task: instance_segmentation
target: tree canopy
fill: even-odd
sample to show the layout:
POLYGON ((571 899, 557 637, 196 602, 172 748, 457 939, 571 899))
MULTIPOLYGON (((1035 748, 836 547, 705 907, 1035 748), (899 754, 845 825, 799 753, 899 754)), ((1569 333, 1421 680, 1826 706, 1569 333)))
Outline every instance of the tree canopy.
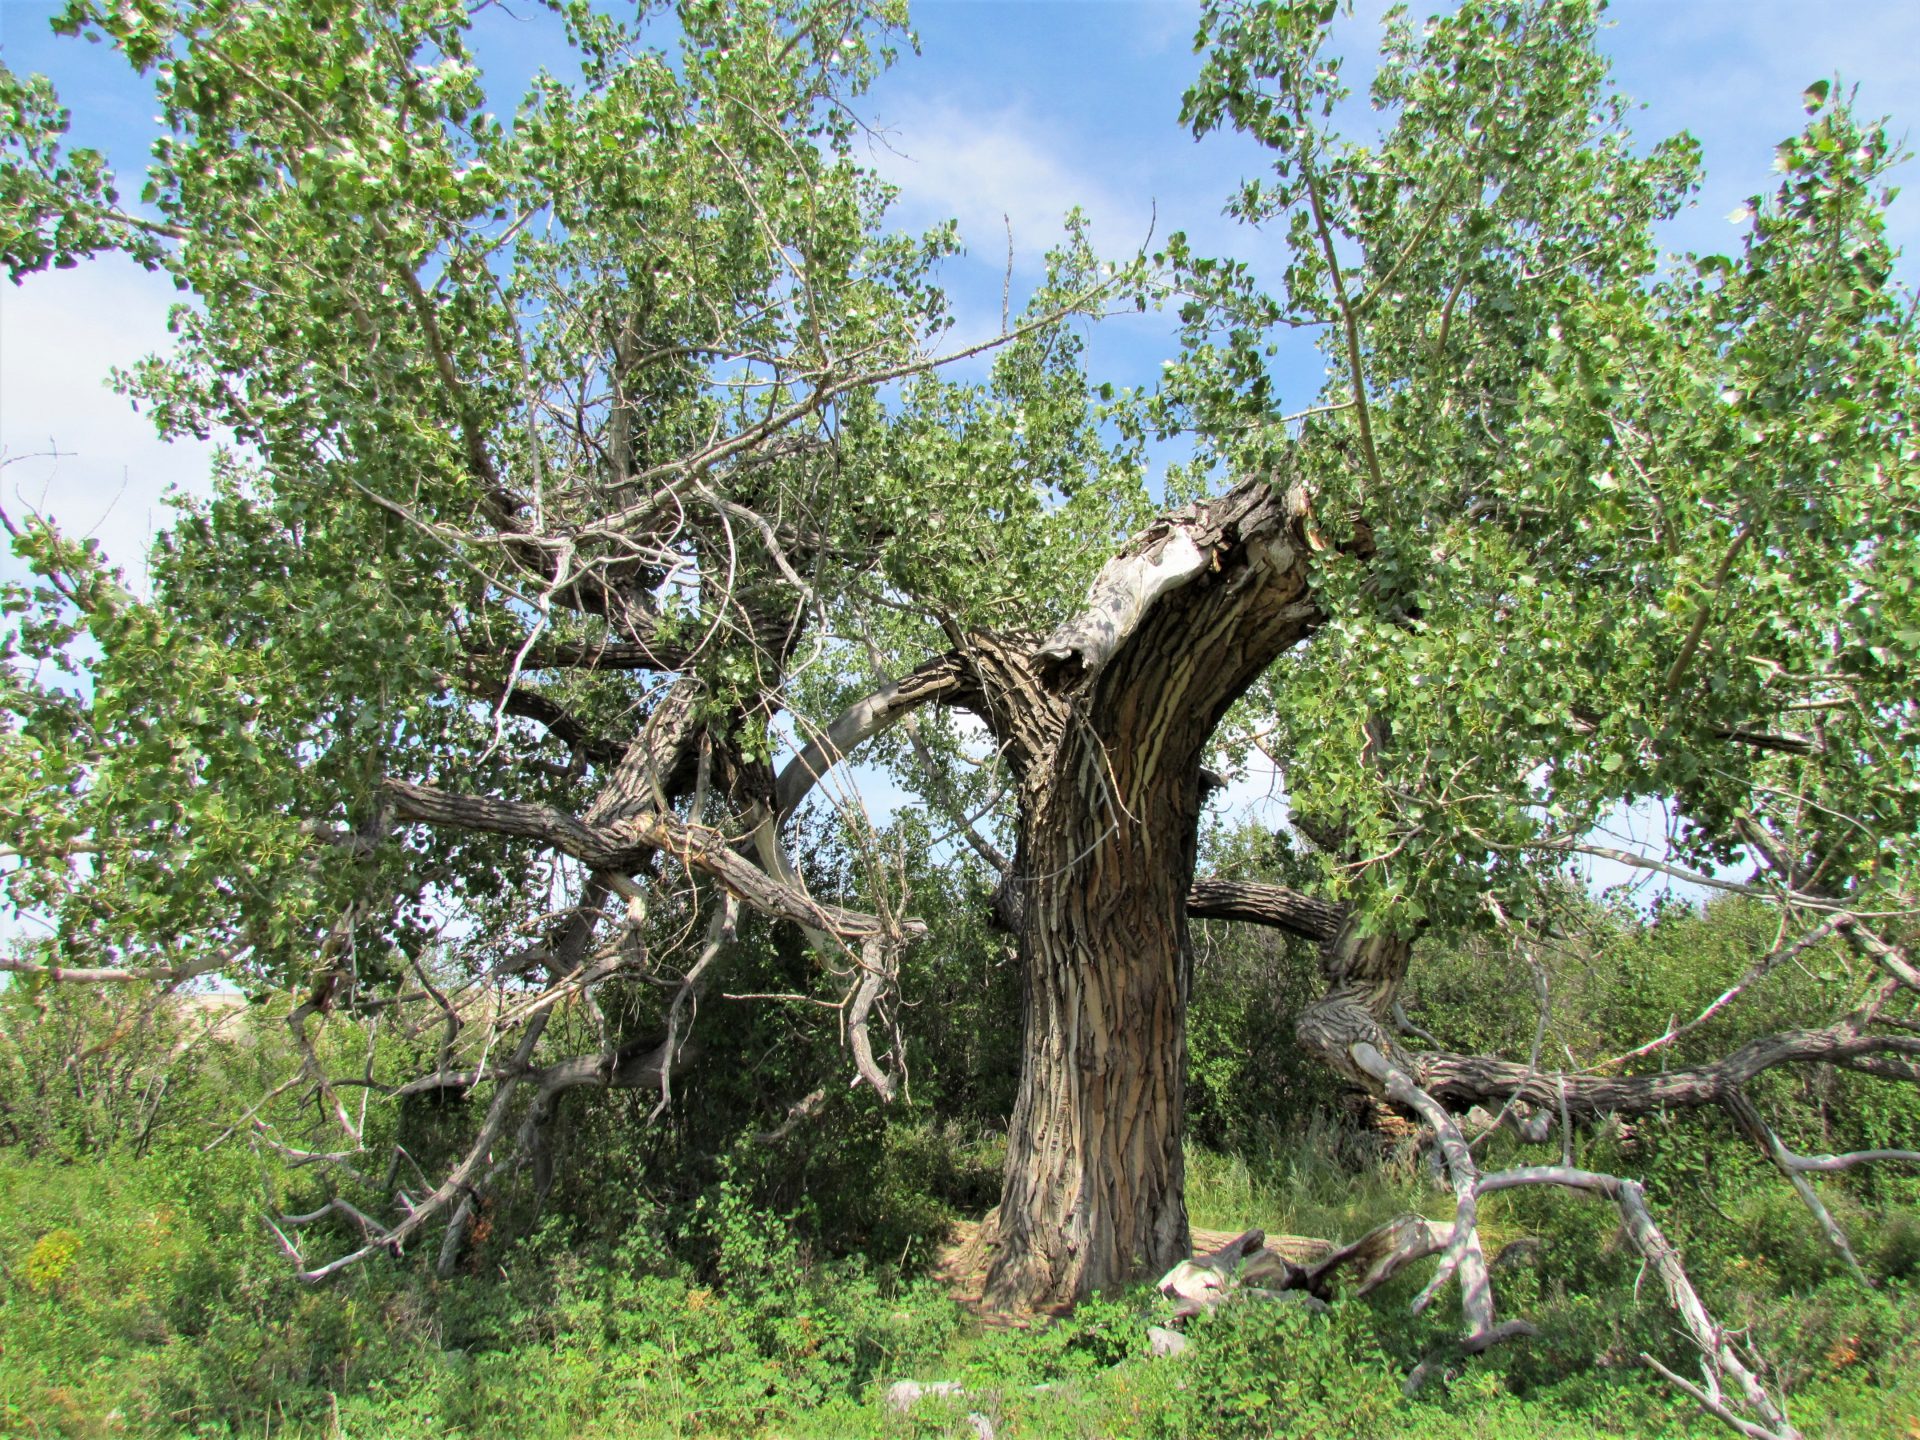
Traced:
POLYGON ((1005 1304, 1078 1297, 1186 1254, 1181 1162, 1189 915, 1269 923, 1324 944, 1325 993, 1301 1018, 1304 1050, 1436 1129, 1461 1203, 1456 1223, 1342 1254, 1376 1279, 1429 1254, 1460 1279, 1470 1348, 1501 1339, 1473 1218, 1476 1196, 1522 1183, 1566 1184, 1616 1201, 1703 1352, 1702 1401, 1765 1434, 1792 1427, 1692 1291, 1631 1182, 1550 1165, 1481 1176, 1451 1113, 1481 1101, 1541 1121, 1666 1105, 1723 1105, 1763 1147, 1772 1135, 1742 1087, 1769 1067, 1817 1062, 1912 1081, 1920 758, 1915 317, 1882 222, 1898 144, 1822 80, 1729 253, 1662 258, 1656 236, 1699 178, 1688 138, 1640 144, 1598 53, 1590 0, 1473 0, 1429 21, 1390 13, 1369 95, 1378 135, 1356 139, 1325 2, 1206 4, 1183 124, 1250 136, 1269 161, 1227 204, 1286 247, 1278 283, 1173 231, 1148 253, 1102 258, 1078 224, 999 337, 951 352, 940 268, 960 237, 892 231, 888 190, 857 161, 860 94, 903 35, 899 7, 856 0, 644 7, 631 23, 582 2, 547 5, 579 62, 497 114, 468 46, 464 2, 74 1, 60 25, 111 45, 155 88, 167 128, 135 204, 41 79, 0 70, 0 251, 15 282, 113 250, 175 278, 177 347, 122 378, 167 433, 233 432, 210 501, 183 502, 136 597, 101 553, 33 514, 5 522, 38 583, 10 588, 0 772, 10 829, 7 901, 54 916, 55 932, 3 963, 19 976, 184 985, 205 974, 284 1005, 333 1136, 268 1136, 291 1155, 353 1158, 365 1123, 311 1036, 416 1008, 444 1024, 435 1063, 395 1090, 489 1096, 464 1159, 337 1256, 288 1249, 316 1277, 445 1222, 443 1256, 570 1090, 697 1085, 698 1009, 750 925, 797 925, 815 954, 813 999, 842 1009, 853 1074, 888 1101, 911 1080, 893 980, 921 934, 906 861, 858 812, 838 818, 858 859, 827 894, 795 856, 794 821, 830 766, 872 741, 994 891, 1024 968, 1025 1039, 992 1289, 1005 1304), (1549 1059, 1411 1051, 1399 994, 1421 936, 1488 932, 1525 951, 1608 816, 1655 799, 1680 818, 1659 866, 1775 903, 1781 929, 1763 967, 1838 937, 1858 958, 1828 1013, 1687 1071, 1643 1063, 1562 1075, 1549 1059), (1203 787, 1256 746, 1285 773, 1293 884, 1195 880, 1203 787), (1086 325, 1156 305, 1179 315, 1179 349, 1150 393, 1086 374, 1086 325), (1325 387, 1289 413, 1272 371, 1282 341, 1318 336, 1325 387), (578 1051, 548 1021, 576 1005, 594 1018, 578 1051), (1146 458, 1174 439, 1190 458, 1152 475, 1146 458), (984 352, 989 378, 959 379, 947 362, 984 352))

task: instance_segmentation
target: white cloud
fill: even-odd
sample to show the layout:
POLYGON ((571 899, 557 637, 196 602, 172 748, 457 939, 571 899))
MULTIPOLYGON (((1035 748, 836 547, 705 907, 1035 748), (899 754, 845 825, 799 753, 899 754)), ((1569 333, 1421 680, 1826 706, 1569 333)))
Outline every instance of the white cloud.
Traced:
POLYGON ((888 120, 885 145, 875 143, 869 160, 877 172, 902 191, 897 212, 905 223, 924 227, 954 217, 974 259, 1003 268, 1010 224, 1017 268, 1032 267, 1064 232, 1063 217, 1075 204, 1088 214, 1099 248, 1113 250, 1136 247, 1148 237, 1153 206, 1145 196, 1119 194, 1094 170, 1077 166, 1048 144, 1048 127, 1014 107, 982 112, 939 100, 913 106, 888 120))
MULTIPOLYGON (((1185 63, 1200 19, 1201 7, 1197 0, 1151 0, 1147 3, 1128 7, 1122 23, 1131 48, 1137 54, 1145 56, 1172 54, 1185 63)), ((1096 4, 1104 4, 1107 0, 1091 0, 1096 4)), ((1113 7, 1107 3, 1106 10, 1110 13, 1113 7)))
MULTIPOLYGON (((14 516, 31 509, 51 516, 74 536, 93 535, 136 586, 145 586, 145 556, 156 531, 169 523, 163 496, 170 488, 206 492, 213 446, 189 440, 168 444, 158 438, 149 419, 106 387, 108 372, 168 347, 167 312, 180 297, 166 277, 147 273, 124 259, 90 261, 75 269, 31 277, 20 287, 0 283, 0 452, 10 462, 0 474, 0 500, 14 516)), ((18 575, 19 563, 9 554, 0 554, 0 574, 18 575)))

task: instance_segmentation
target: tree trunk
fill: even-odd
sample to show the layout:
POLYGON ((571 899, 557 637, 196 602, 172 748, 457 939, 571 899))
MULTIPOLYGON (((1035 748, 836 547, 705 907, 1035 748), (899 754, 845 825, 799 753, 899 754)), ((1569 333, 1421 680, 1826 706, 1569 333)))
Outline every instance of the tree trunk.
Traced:
POLYGON ((1319 617, 1308 596, 1304 498, 1258 482, 1157 523, 1102 572, 1083 614, 1018 663, 998 654, 980 684, 1022 771, 1021 835, 1014 879, 1026 994, 1022 1083, 1011 1122, 1002 1200, 986 1238, 996 1247, 985 1292, 1002 1309, 1071 1302, 1101 1289, 1168 1269, 1189 1253, 1182 1152, 1188 950, 1187 895, 1193 878, 1202 758, 1222 713, 1277 655, 1310 632, 1319 617))
POLYGON ((1023 1065, 995 1239, 1000 1247, 987 1289, 988 1301, 1005 1306, 1072 1300, 1143 1273, 1162 1273, 1188 1254, 1182 1148, 1188 960, 1184 895, 1193 870, 1198 776, 1132 796, 1128 815, 1120 815, 1090 745, 1082 742, 1082 761, 1030 810, 1018 864, 1027 877, 1019 937, 1025 976, 1023 1065))
POLYGON ((1404 1068, 1413 1063, 1398 1042, 1393 1011, 1411 959, 1411 939, 1387 934, 1363 934, 1358 919, 1350 916, 1321 950, 1321 970, 1327 984, 1326 994, 1298 1016, 1295 1033, 1302 1046, 1342 1075, 1376 1094, 1383 1093, 1376 1079, 1354 1063, 1353 1047, 1367 1044, 1404 1068))

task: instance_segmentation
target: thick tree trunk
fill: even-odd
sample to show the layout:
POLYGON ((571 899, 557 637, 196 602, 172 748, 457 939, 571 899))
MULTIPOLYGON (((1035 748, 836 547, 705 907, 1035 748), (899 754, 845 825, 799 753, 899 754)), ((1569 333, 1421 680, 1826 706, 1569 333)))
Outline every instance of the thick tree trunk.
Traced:
POLYGON ((999 655, 980 687, 1005 721, 1022 771, 1021 839, 1014 878, 1026 993, 1022 1084, 1011 1123, 1002 1200, 986 1238, 996 1247, 985 1290, 989 1303, 1005 1308, 1071 1302, 1100 1289, 1168 1269, 1189 1251, 1182 1154, 1188 953, 1187 898, 1193 877, 1202 755, 1224 710, 1277 655, 1306 635, 1319 618, 1308 597, 1304 501, 1258 483, 1159 522, 1102 572, 1084 614, 1016 664, 999 655))
POLYGON ((1025 972, 1023 1072, 1014 1114, 988 1299, 1003 1306, 1070 1300, 1143 1273, 1162 1273, 1187 1255, 1181 1139, 1184 1095, 1187 942, 1183 898, 1193 870, 1198 776, 1132 796, 1131 814, 1122 817, 1086 743, 1078 772, 1043 797, 1030 816, 1018 864, 1026 875, 1020 942, 1025 972))

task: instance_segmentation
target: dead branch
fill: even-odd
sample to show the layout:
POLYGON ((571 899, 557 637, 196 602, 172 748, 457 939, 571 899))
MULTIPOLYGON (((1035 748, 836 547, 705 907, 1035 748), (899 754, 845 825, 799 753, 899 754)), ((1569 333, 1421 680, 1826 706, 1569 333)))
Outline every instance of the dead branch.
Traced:
MULTIPOLYGON (((666 851, 695 871, 706 874, 757 911, 850 940, 885 934, 893 927, 879 917, 819 902, 774 878, 744 858, 719 833, 663 813, 631 815, 609 829, 596 829, 550 806, 455 793, 391 779, 382 788, 393 801, 396 818, 537 840, 601 871, 620 872, 630 868, 643 851, 666 851)), ((925 933, 922 923, 904 919, 896 925, 901 934, 925 933)))
POLYGON ((783 1140, 816 1112, 825 1101, 826 1091, 823 1086, 812 1091, 789 1107, 781 1124, 773 1130, 756 1132, 753 1138, 757 1144, 770 1145, 783 1140))
POLYGON ((1764 1387, 1752 1367, 1709 1313, 1683 1268, 1679 1254, 1654 1222, 1641 1185, 1633 1180, 1559 1165, 1520 1167, 1481 1177, 1479 1191, 1486 1194, 1527 1185, 1548 1184, 1593 1194, 1612 1201, 1619 1208, 1630 1242, 1658 1276, 1701 1359, 1702 1383, 1697 1386, 1677 1376, 1650 1355, 1642 1354, 1642 1360, 1696 1400, 1713 1415, 1752 1440, 1797 1440, 1799 1433, 1789 1422, 1781 1405, 1764 1387), (1730 1380, 1738 1395, 1729 1398, 1724 1387, 1730 1380))
POLYGON ((849 1039, 860 1077, 868 1083, 884 1103, 894 1099, 897 1087, 895 1079, 880 1069, 874 1057, 868 1026, 872 1009, 882 993, 892 986, 897 976, 897 960, 889 947, 877 937, 865 940, 860 949, 860 976, 847 1017, 849 1039))

